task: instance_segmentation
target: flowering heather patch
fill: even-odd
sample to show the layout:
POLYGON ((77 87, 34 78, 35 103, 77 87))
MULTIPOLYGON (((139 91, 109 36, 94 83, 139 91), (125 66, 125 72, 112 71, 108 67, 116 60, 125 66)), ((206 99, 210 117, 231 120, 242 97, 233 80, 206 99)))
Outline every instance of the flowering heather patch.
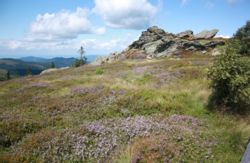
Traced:
POLYGON ((137 74, 145 74, 143 73, 147 72, 150 67, 148 66, 144 66, 142 67, 136 67, 132 70, 137 74))
POLYGON ((158 66, 143 66, 139 67, 135 67, 133 70, 134 73, 140 75, 142 75, 146 73, 153 74, 154 74, 161 70, 162 69, 158 66))
POLYGON ((53 73, 54 74, 32 76, 0 82, 0 162, 113 162, 239 162, 244 152, 244 145, 250 134, 249 123, 249 114, 244 117, 209 111, 210 107, 206 105, 210 90, 208 86, 209 82, 206 78, 206 74, 208 66, 205 62, 214 59, 205 55, 196 57, 166 58, 166 59, 138 61, 129 60, 100 66, 106 72, 99 76, 95 72, 98 66, 88 65, 53 73))
MULTIPOLYGON (((96 110, 100 108, 101 109, 106 106, 111 104, 116 101, 117 98, 126 94, 128 90, 120 89, 114 89, 112 90, 106 87, 102 86, 98 86, 96 87, 76 87, 71 89, 71 93, 69 96, 73 98, 67 98, 68 96, 64 96, 64 98, 56 97, 42 97, 38 96, 38 95, 31 98, 29 102, 34 105, 40 104, 38 107, 39 112, 41 112, 46 115, 52 117, 64 114, 65 113, 76 112, 81 111, 81 114, 89 109, 91 110, 94 109, 96 110)), ((95 114, 91 115, 91 113, 88 117, 92 116, 93 117, 97 116, 95 114)))
POLYGON ((121 95, 122 96, 126 94, 128 92, 125 90, 122 89, 118 90, 114 90, 108 91, 108 93, 100 98, 99 101, 102 105, 107 105, 113 103, 117 98, 117 97, 121 95))
POLYGON ((109 158, 115 149, 119 150, 120 144, 127 144, 136 138, 162 134, 166 137, 174 137, 177 135, 185 138, 186 134, 198 137, 196 131, 197 127, 201 128, 199 120, 191 117, 176 115, 174 115, 167 118, 160 120, 153 118, 141 116, 131 117, 124 119, 114 119, 104 120, 83 124, 77 131, 72 129, 66 129, 57 133, 52 135, 48 133, 50 137, 46 137, 47 134, 41 133, 28 137, 18 145, 20 147, 15 151, 15 155, 25 154, 25 156, 35 155, 39 155, 39 158, 46 162, 74 161, 95 160, 103 161, 109 158), (37 145, 33 149, 28 148, 30 143, 34 143, 37 145), (175 125, 170 124, 170 120, 174 120, 175 125), (182 130, 178 124, 181 124, 182 130))
POLYGON ((157 85, 159 86, 163 84, 169 83, 178 79, 184 76, 183 75, 179 70, 175 71, 168 71, 159 73, 156 75, 155 75, 158 80, 158 81, 157 85))
POLYGON ((183 116, 174 114, 174 115, 171 116, 167 119, 169 123, 174 124, 179 124, 183 123, 187 125, 188 124, 193 125, 191 126, 196 126, 196 127, 201 125, 201 122, 197 119, 193 117, 189 116, 183 116))
POLYGON ((71 92, 74 94, 82 94, 91 93, 95 93, 104 89, 104 86, 98 85, 100 86, 92 87, 76 87, 71 89, 71 92))
POLYGON ((121 90, 111 90, 101 85, 94 87, 76 87, 71 89, 71 92, 74 94, 99 94, 99 96, 94 99, 96 102, 97 103, 101 103, 99 104, 105 105, 110 104, 115 101, 117 97, 121 95, 125 95, 127 91, 125 90, 119 89, 121 90))

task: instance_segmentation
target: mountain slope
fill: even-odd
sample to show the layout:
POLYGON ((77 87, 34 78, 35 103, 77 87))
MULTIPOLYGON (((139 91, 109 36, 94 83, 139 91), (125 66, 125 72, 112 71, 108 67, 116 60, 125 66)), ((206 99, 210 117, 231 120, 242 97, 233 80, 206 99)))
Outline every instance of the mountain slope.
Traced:
POLYGON ((48 60, 48 59, 40 57, 28 56, 27 57, 23 57, 19 58, 21 60, 27 62, 39 62, 37 63, 47 62, 48 60))
POLYGON ((72 66, 76 59, 72 57, 72 58, 57 57, 55 58, 48 59, 37 57, 29 56, 31 57, 23 57, 19 59, 27 62, 33 62, 44 65, 47 67, 51 67, 50 66, 53 61, 54 63, 55 64, 57 68, 72 66))
MULTIPOLYGON (((72 58, 57 57, 49 59, 39 57, 30 56, 26 57, 23 57, 19 59, 26 62, 33 62, 45 65, 46 67, 50 67, 51 63, 54 62, 57 68, 72 66, 74 63, 76 59, 77 58, 70 57, 72 58)), ((99 55, 89 55, 87 56, 86 56, 88 64, 89 63, 90 63, 94 61, 98 56, 99 55)))
MULTIPOLYGON (((6 80, 6 73, 9 71, 12 79, 20 76, 24 76, 32 72, 33 75, 39 74, 44 70, 50 68, 52 63, 53 62, 57 68, 68 67, 72 66, 74 63, 76 59, 74 58, 67 58, 59 57, 48 59, 37 57, 30 56, 28 57, 23 57, 19 59, 4 58, 0 59, 0 81, 6 80)), ((94 61, 98 56, 96 55, 89 55, 88 57, 87 55, 87 60, 89 63, 94 61)))
POLYGON ((7 79, 6 77, 7 73, 7 71, 3 69, 0 69, 0 81, 3 81, 7 79))
POLYGON ((241 117, 211 111, 207 104, 208 97, 210 93, 207 76, 207 69, 214 59, 209 55, 198 54, 181 58, 175 58, 144 60, 138 61, 132 60, 99 66, 87 65, 77 68, 71 68, 42 75, 22 78, 0 83, 0 160, 4 162, 238 162, 244 152, 244 146, 250 133, 249 124, 249 116, 241 117))
POLYGON ((38 74, 42 71, 47 68, 45 65, 41 65, 36 63, 30 62, 25 62, 21 60, 15 59, 0 59, 0 69, 7 71, 9 71, 11 75, 16 76, 22 76, 27 75, 28 71, 31 71, 33 75, 34 74, 38 74))

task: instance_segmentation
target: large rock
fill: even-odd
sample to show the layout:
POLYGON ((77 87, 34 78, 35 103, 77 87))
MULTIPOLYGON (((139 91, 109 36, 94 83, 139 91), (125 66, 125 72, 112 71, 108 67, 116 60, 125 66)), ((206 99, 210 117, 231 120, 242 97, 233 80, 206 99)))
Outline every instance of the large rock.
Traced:
POLYGON ((156 41, 147 43, 142 46, 142 49, 147 53, 145 54, 152 55, 156 52, 158 47, 165 42, 161 41, 163 40, 158 40, 156 41))
POLYGON ((245 152, 242 158, 241 163, 250 163, 250 140, 249 143, 245 152))
POLYGON ((135 48, 142 48, 142 46, 148 43, 151 43, 158 40, 163 39, 163 40, 166 39, 174 39, 175 37, 176 36, 170 33, 166 33, 163 29, 161 29, 155 26, 152 27, 148 28, 147 31, 142 32, 142 33, 138 40, 132 43, 129 47, 130 49, 135 48))
POLYGON ((147 53, 146 55, 145 51, 137 49, 131 49, 127 50, 121 53, 119 57, 119 60, 128 59, 145 59, 147 57, 147 53))
POLYGON ((179 38, 190 39, 194 38, 193 37, 193 31, 191 30, 187 30, 183 32, 181 32, 175 35, 179 38))
POLYGON ((199 33, 194 36, 195 39, 210 39, 214 37, 218 32, 220 30, 216 29, 212 29, 214 30, 205 30, 199 33))
POLYGON ((186 50, 192 50, 190 51, 200 50, 204 50, 207 48, 199 43, 200 42, 194 41, 183 41, 182 43, 182 47, 186 50))
POLYGON ((205 46, 210 48, 214 48, 219 45, 221 46, 226 44, 225 43, 224 41, 211 41, 207 43, 203 46, 205 46))
POLYGON ((156 34, 162 36, 160 35, 164 35, 166 32, 162 29, 161 29, 156 26, 151 26, 153 27, 149 27, 147 30, 148 32, 156 34))
POLYGON ((70 67, 63 67, 59 68, 50 68, 45 70, 40 73, 40 75, 46 74, 57 71, 62 70, 68 69, 70 67))

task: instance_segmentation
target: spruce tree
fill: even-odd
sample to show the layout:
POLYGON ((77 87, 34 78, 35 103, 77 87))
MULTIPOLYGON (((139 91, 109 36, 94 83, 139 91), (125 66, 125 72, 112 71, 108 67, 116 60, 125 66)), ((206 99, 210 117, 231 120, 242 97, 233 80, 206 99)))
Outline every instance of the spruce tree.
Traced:
POLYGON ((10 74, 10 72, 8 70, 6 74, 6 79, 9 80, 11 79, 10 74))
POLYGON ((51 68, 56 68, 55 63, 53 62, 51 62, 51 68))

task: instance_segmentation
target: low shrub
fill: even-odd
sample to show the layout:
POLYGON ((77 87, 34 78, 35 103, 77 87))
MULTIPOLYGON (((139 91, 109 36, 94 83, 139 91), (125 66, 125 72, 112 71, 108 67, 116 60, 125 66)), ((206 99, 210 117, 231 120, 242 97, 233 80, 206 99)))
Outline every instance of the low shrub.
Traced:
POLYGON ((98 75, 102 75, 104 72, 105 71, 101 68, 100 67, 96 68, 95 74, 96 73, 98 75))
POLYGON ((225 108, 228 108, 233 111, 242 112, 249 110, 250 106, 250 58, 243 55, 237 54, 238 50, 238 44, 233 41, 229 43, 225 53, 218 57, 215 61, 212 67, 210 68, 208 76, 212 80, 211 84, 212 90, 212 94, 210 98, 210 106, 225 106, 225 108))
POLYGON ((42 124, 41 124, 38 122, 31 121, 25 120, 13 120, 9 121, 2 121, 0 124, 0 146, 7 147, 8 147, 14 144, 22 139, 26 134, 35 132, 42 128, 42 124))

